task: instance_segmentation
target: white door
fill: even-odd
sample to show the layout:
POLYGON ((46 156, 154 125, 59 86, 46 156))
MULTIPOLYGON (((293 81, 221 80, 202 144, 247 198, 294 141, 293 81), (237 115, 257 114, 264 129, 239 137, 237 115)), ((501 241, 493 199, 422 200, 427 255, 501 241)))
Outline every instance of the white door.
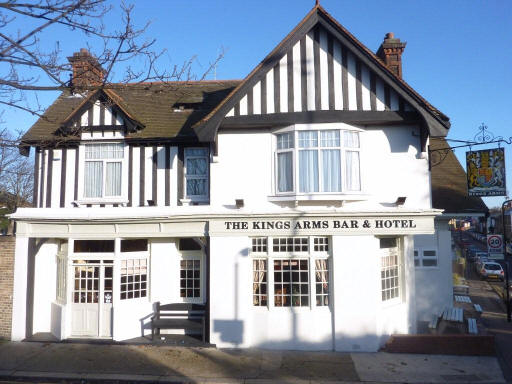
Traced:
POLYGON ((107 264, 98 260, 82 260, 79 265, 73 264, 74 277, 72 300, 72 336, 91 337, 112 337, 112 301, 113 267, 111 263, 107 264))

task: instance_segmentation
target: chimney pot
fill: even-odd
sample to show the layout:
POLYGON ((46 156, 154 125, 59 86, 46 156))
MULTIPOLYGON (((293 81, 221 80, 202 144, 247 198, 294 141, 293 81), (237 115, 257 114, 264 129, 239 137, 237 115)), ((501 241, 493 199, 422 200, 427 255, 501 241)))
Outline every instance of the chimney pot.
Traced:
POLYGON ((385 64, 387 68, 400 78, 402 78, 402 54, 406 46, 406 42, 402 42, 397 37, 396 39, 393 32, 387 32, 384 39, 376 54, 385 64))

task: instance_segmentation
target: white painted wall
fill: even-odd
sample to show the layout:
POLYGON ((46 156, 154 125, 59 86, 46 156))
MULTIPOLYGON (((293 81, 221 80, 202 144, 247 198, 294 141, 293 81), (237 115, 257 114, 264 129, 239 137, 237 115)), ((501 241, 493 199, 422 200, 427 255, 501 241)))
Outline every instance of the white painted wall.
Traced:
POLYGON ((57 240, 51 239, 44 243, 40 248, 35 257, 34 292, 34 302, 33 333, 44 332, 52 332, 52 303, 56 297, 56 256, 58 249, 57 240))
POLYGON ((419 321, 430 321, 433 314, 438 312, 447 306, 451 306, 453 299, 452 256, 451 258, 451 234, 448 225, 448 218, 435 219, 436 233, 433 235, 414 235, 414 248, 435 248, 438 252, 438 266, 430 268, 415 268, 415 273, 416 279, 415 284, 416 288, 417 316, 419 321))
POLYGON ((26 306, 27 300, 27 270, 29 251, 29 238, 26 237, 16 236, 14 270, 13 295, 12 321, 11 328, 11 339, 14 341, 20 341, 25 338, 26 330, 26 316, 27 310, 26 306))
MULTIPOLYGON (((362 185, 361 197, 362 201, 346 202, 345 206, 348 210, 369 209, 387 209, 395 207, 394 203, 399 196, 407 197, 404 208, 430 209, 430 185, 427 159, 422 158, 417 126, 368 127, 360 132, 361 181, 362 185)), ((246 132, 221 131, 218 138, 218 162, 211 164, 211 194, 210 205, 214 207, 234 206, 235 199, 244 198, 245 207, 264 208, 276 208, 277 203, 269 201, 269 196, 274 196, 274 161, 273 134, 268 132, 251 133, 246 132)), ((325 128, 338 129, 357 128, 341 124, 310 124, 311 129, 325 128)), ((322 205, 331 204, 327 201, 316 203, 315 209, 322 205)))

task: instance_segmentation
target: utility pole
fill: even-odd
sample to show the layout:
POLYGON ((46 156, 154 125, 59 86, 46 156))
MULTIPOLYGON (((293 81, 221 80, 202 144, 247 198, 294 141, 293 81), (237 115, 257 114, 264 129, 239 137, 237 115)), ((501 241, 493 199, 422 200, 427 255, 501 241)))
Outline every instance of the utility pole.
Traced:
POLYGON ((505 287, 506 295, 507 317, 507 321, 511 323, 511 308, 509 288, 509 260, 507 250, 507 233, 505 223, 505 207, 512 202, 510 199, 503 202, 501 209, 502 219, 503 235, 504 251, 505 273, 505 287))

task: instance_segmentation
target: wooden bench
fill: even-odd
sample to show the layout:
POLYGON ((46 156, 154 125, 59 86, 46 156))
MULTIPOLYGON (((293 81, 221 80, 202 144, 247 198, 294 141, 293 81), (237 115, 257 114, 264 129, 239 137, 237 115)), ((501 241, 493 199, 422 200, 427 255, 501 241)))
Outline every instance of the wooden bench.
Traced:
POLYGON ((459 303, 471 303, 471 298, 469 296, 461 295, 455 295, 455 301, 459 303))
POLYGON ((478 329, 477 325, 476 320, 475 318, 469 318, 467 319, 468 327, 468 332, 471 334, 478 334, 478 329))
POLYGON ((443 315, 443 319, 449 321, 451 321, 463 323, 463 309, 461 308, 447 307, 444 311, 443 315))
POLYGON ((177 303, 161 305, 160 302, 155 302, 156 307, 154 314, 151 318, 151 330, 152 340, 154 339, 155 329, 159 334, 161 329, 172 329, 195 330, 199 330, 202 335, 202 341, 205 342, 205 309, 204 305, 187 303, 177 303))

